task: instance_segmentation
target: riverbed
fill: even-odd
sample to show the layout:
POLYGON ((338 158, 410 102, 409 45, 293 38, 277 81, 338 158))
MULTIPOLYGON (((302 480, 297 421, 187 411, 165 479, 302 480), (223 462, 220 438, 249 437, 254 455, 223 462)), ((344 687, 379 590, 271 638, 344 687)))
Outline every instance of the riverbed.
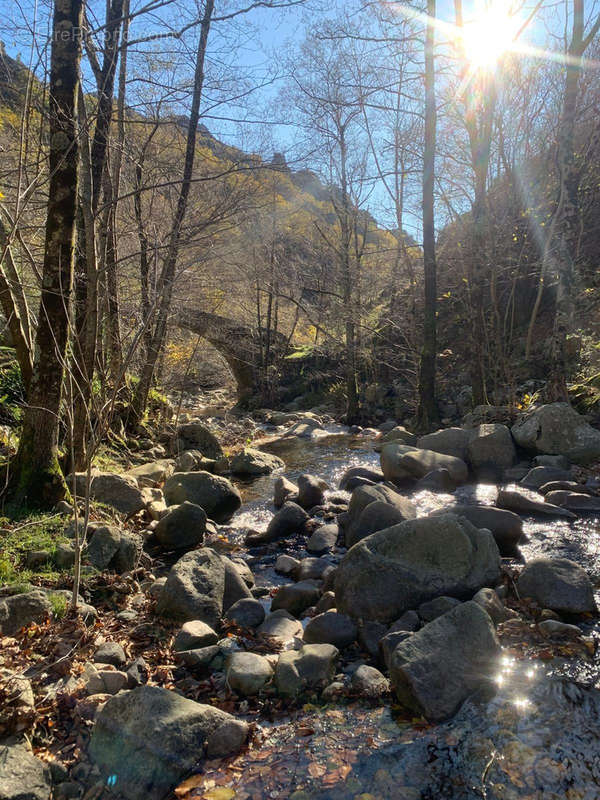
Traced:
MULTIPOLYGON (((591 647, 588 655, 535 660, 507 650, 499 662, 495 692, 470 699, 453 719, 441 725, 428 725, 424 720, 408 719, 390 696, 381 703, 350 698, 317 706, 307 705, 291 714, 272 720, 253 715, 258 727, 254 745, 231 764, 208 763, 199 796, 215 799, 278 798, 337 800, 342 798, 420 800, 447 798, 459 800, 562 799, 598 800, 600 794, 600 660, 591 647)), ((285 460, 284 474, 293 481, 303 472, 314 474, 325 480, 336 494, 340 477, 349 466, 379 466, 379 457, 369 436, 352 436, 338 425, 315 439, 281 438, 260 445, 285 460)), ((524 520, 526 540, 520 548, 525 561, 540 555, 568 557, 587 569, 597 591, 600 587, 600 527, 597 519, 582 518, 573 522, 529 518, 524 520)), ((245 503, 225 531, 231 543, 249 561, 259 585, 268 588, 288 582, 273 571, 275 554, 247 553, 242 544, 246 531, 265 528, 274 511, 272 501, 275 475, 238 483, 245 503)), ((456 501, 494 504, 498 487, 492 484, 467 484, 451 495, 424 491, 411 495, 420 516, 456 501)), ((592 621, 581 626, 587 638, 600 640, 600 623, 592 621)), ((307 557, 301 541, 284 551, 298 558, 307 557)), ((344 554, 342 550, 330 555, 333 564, 344 554)), ((517 567, 520 561, 504 560, 517 567)))

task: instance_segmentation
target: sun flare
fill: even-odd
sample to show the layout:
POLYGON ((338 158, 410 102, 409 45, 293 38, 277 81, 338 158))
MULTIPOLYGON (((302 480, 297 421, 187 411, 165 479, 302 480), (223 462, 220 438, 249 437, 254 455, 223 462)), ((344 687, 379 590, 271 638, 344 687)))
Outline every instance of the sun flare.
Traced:
POLYGON ((462 34, 462 41, 466 57, 474 68, 493 68, 505 53, 513 49, 520 25, 520 21, 517 15, 511 13, 504 0, 495 1, 479 5, 473 18, 465 22, 462 34))

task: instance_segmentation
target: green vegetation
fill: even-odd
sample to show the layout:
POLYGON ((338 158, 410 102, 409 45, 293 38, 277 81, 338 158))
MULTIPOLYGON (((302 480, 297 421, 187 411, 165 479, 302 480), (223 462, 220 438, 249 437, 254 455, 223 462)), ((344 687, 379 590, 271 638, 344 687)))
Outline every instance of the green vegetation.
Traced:
POLYGON ((57 580, 59 573, 52 560, 58 544, 68 541, 64 535, 64 516, 56 514, 39 514, 27 510, 21 514, 18 523, 5 517, 0 519, 0 583, 16 584, 25 583, 36 576, 48 581, 57 580), (35 564, 28 563, 28 553, 48 553, 48 559, 35 564))

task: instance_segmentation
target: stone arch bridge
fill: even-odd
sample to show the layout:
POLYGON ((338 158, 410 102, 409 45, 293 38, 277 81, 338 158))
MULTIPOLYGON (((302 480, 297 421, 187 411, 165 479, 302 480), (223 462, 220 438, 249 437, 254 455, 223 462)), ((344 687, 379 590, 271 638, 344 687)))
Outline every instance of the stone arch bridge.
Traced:
MULTIPOLYGON (((231 370, 237 385, 238 401, 242 403, 262 394, 264 390, 264 371, 261 367, 267 339, 267 332, 212 313, 184 308, 176 314, 174 322, 177 327, 191 331, 207 341, 221 353, 231 370)), ((288 342, 283 335, 271 332, 271 364, 279 365, 286 352, 288 342)))

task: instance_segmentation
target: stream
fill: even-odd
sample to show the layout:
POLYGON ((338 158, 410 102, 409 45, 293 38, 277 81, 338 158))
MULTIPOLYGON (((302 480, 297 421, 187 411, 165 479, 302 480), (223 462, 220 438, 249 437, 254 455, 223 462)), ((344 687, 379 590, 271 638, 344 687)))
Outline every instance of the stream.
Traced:
MULTIPOLYGON (((404 717, 391 696, 381 701, 347 699, 320 706, 306 705, 299 711, 275 720, 253 716, 259 732, 252 747, 227 766, 207 762, 202 798, 322 800, 387 800, 431 800, 448 797, 452 800, 510 800, 521 797, 530 800, 599 800, 600 788, 600 660, 591 655, 538 660, 505 654, 499 662, 496 691, 471 698, 451 720, 437 726, 404 717)), ((331 426, 327 434, 315 439, 283 438, 259 446, 285 460, 285 475, 293 481, 303 472, 322 477, 336 494, 340 477, 349 466, 379 466, 379 456, 368 436, 350 436, 342 426, 331 426)), ((596 588, 600 588, 600 528, 598 520, 583 517, 573 522, 528 518, 523 521, 527 540, 520 548, 525 561, 541 555, 568 557, 585 567, 596 588)), ((279 550, 248 552, 242 546, 244 534, 251 529, 264 529, 273 514, 272 496, 276 474, 238 483, 244 505, 223 532, 253 569, 257 585, 270 588, 290 581, 274 572, 274 563, 279 550)), ((451 495, 422 491, 412 495, 419 517, 453 502, 494 504, 498 487, 490 484, 467 484, 451 495)), ((596 620, 580 625, 585 636, 600 641, 600 623, 596 620)), ((284 551, 297 558, 308 557, 300 541, 284 551)), ((344 552, 337 547, 329 558, 335 564, 344 552)), ((351 669, 353 665, 343 664, 342 671, 351 669)))

